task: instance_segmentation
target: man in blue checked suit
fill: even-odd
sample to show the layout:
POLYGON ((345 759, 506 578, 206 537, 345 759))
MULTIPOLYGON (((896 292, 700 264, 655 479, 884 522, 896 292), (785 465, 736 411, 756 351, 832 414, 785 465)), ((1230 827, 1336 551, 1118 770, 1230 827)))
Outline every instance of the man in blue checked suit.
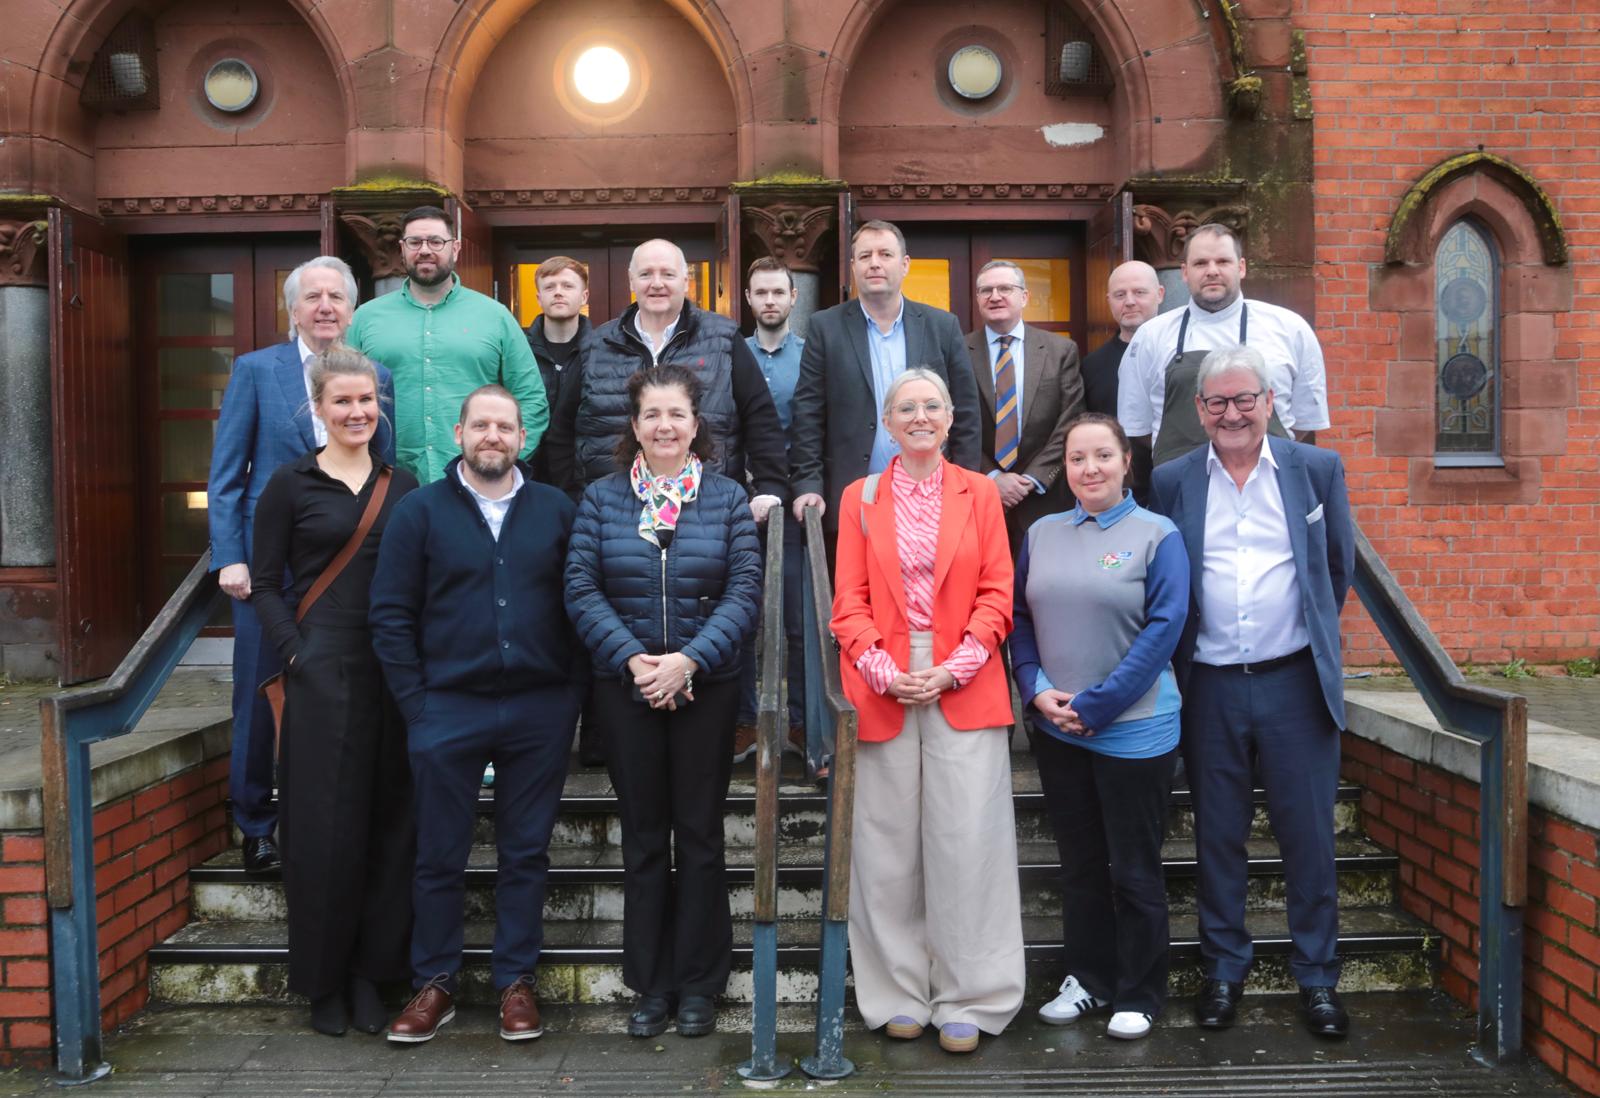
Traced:
POLYGON ((1267 435, 1274 396, 1260 352, 1241 346, 1208 354, 1198 370, 1197 412, 1210 444, 1154 469, 1151 508, 1170 517, 1185 540, 1191 563, 1191 612, 1173 661, 1183 699, 1182 744, 1194 805, 1199 876, 1198 905, 1204 981, 1196 1016, 1202 1028, 1231 1026, 1254 952, 1244 921, 1253 770, 1259 775, 1285 868, 1292 971, 1299 985, 1304 1023, 1315 1036, 1341 1038, 1348 1033, 1348 1016, 1336 994, 1338 921, 1333 816, 1345 716, 1339 620, 1354 566, 1354 537, 1341 460, 1334 452, 1267 435))
MULTIPOLYGON (((274 649, 262 643, 260 625, 249 600, 254 511, 257 499, 276 468, 327 442, 322 424, 311 415, 307 364, 313 356, 342 339, 352 319, 358 289, 349 267, 337 257, 319 256, 298 266, 284 282, 285 305, 290 317, 290 341, 236 358, 217 422, 208 487, 208 516, 213 570, 219 571, 219 585, 231 598, 235 634, 233 661, 233 742, 229 785, 235 821, 244 837, 244 865, 252 875, 271 875, 281 864, 275 841, 276 811, 272 805, 274 736, 270 713, 256 687, 281 669, 274 649)), ((394 441, 389 417, 393 409, 393 388, 389 373, 379 365, 380 404, 385 413, 375 439, 384 462, 394 461, 394 441)))

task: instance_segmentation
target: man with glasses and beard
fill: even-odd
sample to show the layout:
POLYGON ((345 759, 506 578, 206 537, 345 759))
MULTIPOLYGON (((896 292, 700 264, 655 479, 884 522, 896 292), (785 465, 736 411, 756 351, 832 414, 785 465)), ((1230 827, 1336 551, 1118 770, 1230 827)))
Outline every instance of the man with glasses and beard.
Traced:
POLYGON ((396 396, 394 418, 397 463, 412 472, 424 486, 440 478, 457 451, 453 434, 456 412, 467 395, 484 384, 502 384, 521 406, 528 439, 520 456, 526 459, 537 446, 548 421, 547 399, 540 372, 525 335, 511 313, 498 302, 463 285, 455 270, 461 246, 443 209, 422 205, 404 215, 400 247, 408 275, 400 290, 378 297, 357 309, 346 339, 351 346, 389 367, 394 376, 396 396))
POLYGON ((500 1002, 500 1036, 509 1041, 537 1038, 543 1031, 534 993, 551 838, 567 768, 572 733, 586 689, 587 663, 564 608, 563 571, 576 506, 557 488, 535 482, 518 455, 527 435, 513 395, 499 385, 485 385, 467 395, 452 433, 460 451, 439 480, 415 491, 394 508, 381 545, 369 609, 373 646, 407 726, 417 832, 411 951, 414 997, 389 1029, 391 1043, 421 1043, 453 1018, 464 933, 465 871, 473 840, 478 778, 487 762, 495 763, 496 927, 491 967, 500 1002))

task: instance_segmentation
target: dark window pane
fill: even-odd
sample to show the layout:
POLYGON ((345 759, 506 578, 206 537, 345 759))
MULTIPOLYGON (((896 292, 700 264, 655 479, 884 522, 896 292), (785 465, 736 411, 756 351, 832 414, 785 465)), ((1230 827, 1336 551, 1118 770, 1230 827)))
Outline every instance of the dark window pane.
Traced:
POLYGON ((163 410, 180 409, 218 409, 228 381, 232 358, 231 348, 187 348, 165 347, 158 352, 158 367, 160 379, 160 406, 163 410))
POLYGON ((159 276, 158 333, 162 336, 228 336, 233 334, 234 287, 232 274, 212 273, 178 273, 159 276))
POLYGON ((206 482, 209 476, 209 466, 216 424, 216 420, 206 419, 163 420, 160 425, 161 479, 165 482, 206 482))
POLYGON ((1500 387, 1498 313, 1498 273, 1492 243, 1479 227, 1465 219, 1452 226, 1442 239, 1435 256, 1437 401, 1436 452, 1441 455, 1493 457, 1499 453, 1499 405, 1500 387))
POLYGON ((209 543, 207 500, 207 493, 203 491, 178 491, 164 493, 162 497, 162 551, 166 554, 191 554, 196 557, 205 550, 209 543))

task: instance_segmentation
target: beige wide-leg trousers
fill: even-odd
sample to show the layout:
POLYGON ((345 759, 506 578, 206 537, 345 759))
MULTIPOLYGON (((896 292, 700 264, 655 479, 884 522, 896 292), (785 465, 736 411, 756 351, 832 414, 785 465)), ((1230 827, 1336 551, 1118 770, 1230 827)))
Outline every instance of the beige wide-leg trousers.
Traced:
MULTIPOLYGON (((1005 730, 956 731, 946 723, 937 704, 908 707, 902 732, 892 740, 858 745, 848 934, 858 1007, 868 1028, 878 1028, 900 1014, 922 1024, 970 1023, 992 1036, 1000 1033, 1018 1012, 1024 997, 1025 972, 1008 737, 1005 730)), ((931 633, 911 633, 910 669, 931 666, 931 633)))

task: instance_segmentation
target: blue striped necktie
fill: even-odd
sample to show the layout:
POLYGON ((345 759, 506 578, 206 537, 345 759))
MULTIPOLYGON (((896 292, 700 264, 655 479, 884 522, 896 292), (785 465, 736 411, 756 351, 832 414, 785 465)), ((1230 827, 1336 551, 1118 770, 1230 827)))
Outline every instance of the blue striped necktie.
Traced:
POLYGON ((995 416, 995 461, 1001 470, 1010 471, 1016 463, 1020 438, 1020 428, 1014 360, 1010 348, 1015 337, 1008 335, 996 337, 1001 349, 994 368, 995 416))

